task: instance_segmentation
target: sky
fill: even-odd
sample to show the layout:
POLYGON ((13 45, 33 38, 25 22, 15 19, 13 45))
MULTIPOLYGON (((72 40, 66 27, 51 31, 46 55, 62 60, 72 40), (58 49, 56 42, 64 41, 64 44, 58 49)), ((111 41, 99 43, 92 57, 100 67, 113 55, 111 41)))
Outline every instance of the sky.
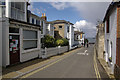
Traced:
POLYGON ((69 21, 74 24, 75 30, 78 29, 76 30, 80 29, 85 33, 85 37, 95 37, 96 35, 97 30, 96 27, 97 21, 102 21, 105 15, 107 9, 110 3, 111 2, 30 2, 29 10, 31 10, 31 12, 39 16, 43 15, 42 14, 42 13, 46 13, 47 19, 47 21, 60 20, 64 20, 69 21))

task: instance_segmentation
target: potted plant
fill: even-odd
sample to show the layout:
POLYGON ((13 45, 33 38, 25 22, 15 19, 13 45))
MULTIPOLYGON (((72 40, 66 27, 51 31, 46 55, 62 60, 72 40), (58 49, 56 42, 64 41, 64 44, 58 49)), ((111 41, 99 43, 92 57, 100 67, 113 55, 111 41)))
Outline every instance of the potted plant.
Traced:
POLYGON ((112 62, 112 57, 109 57, 109 61, 112 62))

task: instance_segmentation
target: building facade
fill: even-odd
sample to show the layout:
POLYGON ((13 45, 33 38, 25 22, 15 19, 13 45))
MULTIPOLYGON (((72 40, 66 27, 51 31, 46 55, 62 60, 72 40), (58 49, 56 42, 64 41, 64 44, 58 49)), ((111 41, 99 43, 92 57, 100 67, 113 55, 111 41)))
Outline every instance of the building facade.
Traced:
MULTIPOLYGON (((27 22, 33 24, 41 26, 40 27, 41 33, 41 37, 45 37, 43 36, 47 34, 46 30, 47 30, 46 20, 45 20, 38 16, 32 13, 30 12, 32 11, 28 11, 28 15, 27 22)), ((42 16, 43 16, 43 15, 42 14, 42 16)))
POLYGON ((57 39, 65 38, 69 40, 69 48, 72 49, 72 47, 74 44, 74 29, 73 24, 67 21, 63 20, 56 20, 49 23, 52 23, 54 26, 54 37, 57 39))
POLYGON ((12 65, 18 63, 27 61, 35 58, 43 56, 41 54, 41 43, 40 45, 41 39, 41 32, 40 30, 41 26, 36 24, 28 23, 27 20, 28 16, 27 15, 27 9, 28 3, 26 1, 22 2, 10 2, 9 0, 5 0, 5 2, 2 2, 1 5, 2 6, 4 6, 4 8, 2 7, 1 10, 5 9, 4 10, 4 15, 1 11, 0 13, 2 13, 2 16, 0 16, 0 24, 2 24, 1 28, 2 30, 2 61, 2 66, 7 67, 5 66, 12 65))
POLYGON ((83 46, 84 42, 85 34, 81 31, 74 31, 74 37, 75 45, 82 46, 83 46))
POLYGON ((27 61, 38 57, 41 57, 40 50, 40 26, 32 25, 34 24, 29 24, 25 22, 20 21, 12 19, 4 18, 2 18, 2 20, 0 22, 4 27, 1 28, 3 28, 2 31, 3 29, 2 35, 3 33, 2 37, 2 41, 3 39, 2 44, 3 49, 2 52, 2 60, 3 66, 6 66, 14 64, 21 62, 27 61))
POLYGON ((12 3, 11 0, 5 0, 1 2, 0 1, 1 6, 0 4, 0 10, 1 14, 0 12, 0 17, 6 17, 18 20, 27 22, 27 14, 28 2, 25 0, 22 2, 15 2, 15 0, 12 0, 12 3))
POLYGON ((119 49, 120 51, 120 45, 119 47, 120 43, 119 44, 120 40, 120 33, 119 35, 120 31, 120 26, 119 24, 120 20, 120 16, 119 18, 120 14, 120 2, 112 2, 109 7, 106 13, 106 15, 104 19, 105 27, 105 58, 106 62, 108 62, 109 67, 110 65, 111 70, 111 74, 119 75, 120 73, 120 57, 119 53, 120 55, 119 49))
POLYGON ((99 59, 103 59, 104 57, 104 46, 105 36, 104 32, 105 34, 104 23, 102 22, 100 23, 96 26, 97 28, 96 43, 95 44, 98 56, 99 59))
POLYGON ((53 23, 47 22, 46 23, 46 28, 47 26, 46 34, 51 36, 54 37, 54 27, 53 23))

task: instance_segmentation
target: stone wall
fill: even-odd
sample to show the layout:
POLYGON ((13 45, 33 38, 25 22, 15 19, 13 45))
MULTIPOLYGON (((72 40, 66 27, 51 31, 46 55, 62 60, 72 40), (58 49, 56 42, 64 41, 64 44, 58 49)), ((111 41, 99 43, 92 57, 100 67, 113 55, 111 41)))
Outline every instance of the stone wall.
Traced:
POLYGON ((96 49, 98 58, 103 58, 104 56, 103 51, 104 53, 104 24, 99 24, 97 27, 98 31, 96 37, 96 42, 95 46, 96 44, 96 49))

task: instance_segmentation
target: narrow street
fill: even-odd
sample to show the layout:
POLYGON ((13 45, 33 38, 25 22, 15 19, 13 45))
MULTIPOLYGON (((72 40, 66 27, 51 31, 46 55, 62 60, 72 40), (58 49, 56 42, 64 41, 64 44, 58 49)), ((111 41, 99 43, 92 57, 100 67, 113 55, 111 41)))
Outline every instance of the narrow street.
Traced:
POLYGON ((55 61, 52 63, 48 64, 48 65, 41 68, 37 70, 23 76, 20 78, 95 78, 93 79, 101 78, 100 74, 101 75, 102 73, 102 78, 108 78, 106 73, 100 64, 97 63, 100 63, 96 60, 95 62, 94 50, 93 45, 90 45, 89 48, 84 48, 84 47, 79 49, 79 50, 73 53, 68 54, 67 56, 55 61), (97 66, 95 65, 96 63, 97 65, 97 66), (100 73, 99 71, 100 68, 100 73))

